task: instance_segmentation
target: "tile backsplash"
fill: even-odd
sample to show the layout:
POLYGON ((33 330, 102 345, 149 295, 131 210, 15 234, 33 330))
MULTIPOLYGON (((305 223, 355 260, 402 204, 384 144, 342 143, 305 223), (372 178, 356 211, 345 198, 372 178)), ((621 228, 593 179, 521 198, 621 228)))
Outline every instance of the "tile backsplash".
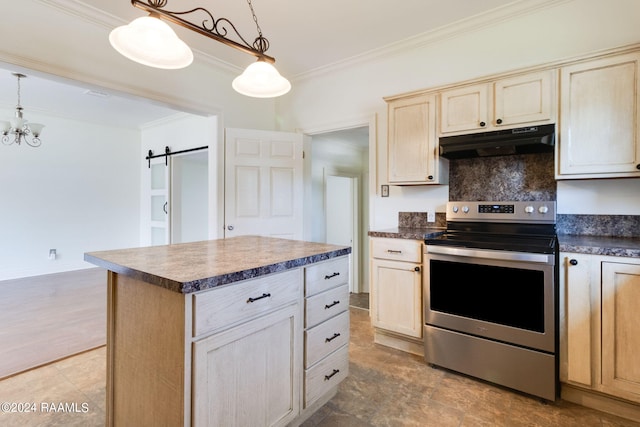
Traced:
POLYGON ((640 237, 640 216, 636 215, 587 215, 565 214, 557 214, 556 230, 559 234, 578 235, 605 236, 630 237, 640 237))
POLYGON ((531 154, 451 160, 449 166, 449 201, 556 201, 557 188, 554 173, 554 153, 531 154))

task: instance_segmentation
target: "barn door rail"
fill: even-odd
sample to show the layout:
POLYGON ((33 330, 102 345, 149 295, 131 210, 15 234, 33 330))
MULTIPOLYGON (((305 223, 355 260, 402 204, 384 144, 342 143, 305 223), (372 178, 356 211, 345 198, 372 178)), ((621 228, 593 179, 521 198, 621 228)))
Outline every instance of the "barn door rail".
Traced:
POLYGON ((151 159, 162 157, 165 157, 165 166, 168 166, 168 160, 169 156, 186 153, 195 151, 204 150, 208 149, 208 146, 203 146, 195 148, 188 149, 172 152, 169 147, 170 146, 165 146, 164 153, 154 155, 152 150, 148 150, 148 154, 145 158, 148 162, 148 168, 152 167, 151 166, 151 159))

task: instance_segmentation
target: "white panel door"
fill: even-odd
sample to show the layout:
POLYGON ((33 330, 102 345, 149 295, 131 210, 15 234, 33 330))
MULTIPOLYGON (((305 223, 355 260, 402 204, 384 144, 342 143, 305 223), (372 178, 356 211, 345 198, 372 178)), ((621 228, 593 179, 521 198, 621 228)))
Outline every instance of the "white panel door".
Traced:
POLYGON ((303 191, 303 181, 302 134, 229 128, 225 132, 225 238, 240 235, 258 235, 296 239, 302 239, 303 191))

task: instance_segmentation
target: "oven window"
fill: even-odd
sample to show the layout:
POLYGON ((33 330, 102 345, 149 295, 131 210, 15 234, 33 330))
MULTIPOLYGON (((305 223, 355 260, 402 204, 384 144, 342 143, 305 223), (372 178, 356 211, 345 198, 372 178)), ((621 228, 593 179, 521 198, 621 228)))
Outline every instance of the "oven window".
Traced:
POLYGON ((430 290, 429 301, 431 310, 495 323, 542 333, 544 332, 544 271, 501 267, 436 260, 430 260, 430 290))

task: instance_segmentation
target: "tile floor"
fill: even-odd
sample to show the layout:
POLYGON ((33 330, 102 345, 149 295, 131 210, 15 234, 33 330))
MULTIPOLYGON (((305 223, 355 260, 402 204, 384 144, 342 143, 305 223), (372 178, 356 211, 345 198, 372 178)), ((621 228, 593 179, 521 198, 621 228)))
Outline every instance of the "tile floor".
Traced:
MULTIPOLYGON (((352 307, 351 314, 350 375, 342 384, 337 395, 304 423, 303 427, 368 426, 538 426, 623 427, 640 426, 634 422, 569 403, 543 404, 538 400, 456 374, 427 366, 421 358, 375 344, 367 310, 352 307)), ((0 412, 0 426, 103 426, 105 417, 105 349, 103 347, 0 381, 0 402, 36 403, 37 412, 25 413, 0 412), (44 411, 41 404, 58 409, 60 403, 69 405, 66 412, 44 411)))

